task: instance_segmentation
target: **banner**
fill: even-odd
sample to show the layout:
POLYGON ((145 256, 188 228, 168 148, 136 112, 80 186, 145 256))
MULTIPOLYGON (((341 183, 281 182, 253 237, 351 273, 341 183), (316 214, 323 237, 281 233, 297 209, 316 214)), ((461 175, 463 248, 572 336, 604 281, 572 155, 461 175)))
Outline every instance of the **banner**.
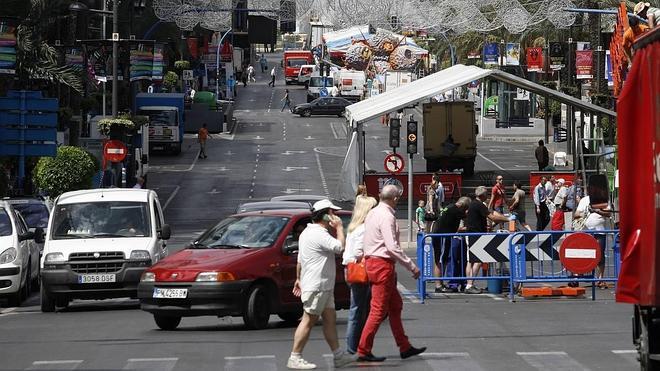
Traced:
POLYGON ((68 48, 65 53, 65 64, 71 67, 82 70, 84 66, 83 67, 84 58, 83 60, 82 50, 78 48, 68 48))
POLYGON ((151 79, 153 67, 153 47, 143 44, 132 45, 130 52, 130 81, 145 80, 151 79))
POLYGON ((16 40, 15 27, 4 22, 0 22, 0 74, 15 74, 16 70, 16 40))
POLYGON ((559 42, 550 42, 549 47, 549 55, 550 69, 555 70, 559 70, 565 67, 566 63, 566 44, 559 42))
POLYGON ((190 53, 193 59, 193 60, 197 60, 199 53, 198 41, 197 37, 191 37, 187 38, 187 45, 190 53))
POLYGON ((520 64, 520 44, 518 43, 507 43, 506 46, 506 65, 513 66, 519 66, 520 64))
POLYGON ((605 63, 605 75, 608 83, 608 87, 613 87, 614 85, 613 73, 612 68, 612 63, 611 54, 610 50, 606 50, 605 63))
POLYGON ((576 79, 589 79, 593 78, 592 71, 592 50, 576 50, 576 79))
POLYGON ((152 76, 152 80, 162 80, 163 78, 164 65, 163 56, 163 44, 155 44, 153 51, 153 61, 152 76))
POLYGON ((89 62, 93 67, 94 75, 96 80, 103 81, 107 81, 107 77, 112 74, 111 53, 104 45, 100 47, 95 49, 88 47, 88 55, 89 62))
POLYGON ((483 53, 484 55, 484 65, 499 65, 499 47, 497 43, 490 43, 484 45, 483 53))
POLYGON ((526 55, 527 71, 532 72, 542 72, 544 64, 543 55, 543 49, 539 47, 534 47, 526 49, 526 55))

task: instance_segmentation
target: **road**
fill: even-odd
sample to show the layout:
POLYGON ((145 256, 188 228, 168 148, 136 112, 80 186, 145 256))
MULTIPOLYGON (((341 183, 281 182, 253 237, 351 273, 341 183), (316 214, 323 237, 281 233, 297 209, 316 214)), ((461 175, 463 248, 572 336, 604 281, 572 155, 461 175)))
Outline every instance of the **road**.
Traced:
MULTIPOLYGON (((378 332, 374 354, 388 356, 388 361, 379 365, 361 365, 360 370, 630 370, 636 367, 630 339, 630 306, 614 303, 611 290, 601 290, 597 300, 581 299, 530 300, 511 303, 499 296, 489 295, 435 294, 422 305, 412 294, 416 284, 409 273, 399 270, 400 290, 404 296, 404 325, 413 344, 430 348, 424 356, 401 361, 387 324, 378 332)), ((266 86, 267 75, 257 73, 258 82, 240 88, 237 108, 238 126, 233 134, 215 135, 208 144, 208 159, 197 159, 197 147, 192 136, 186 137, 183 154, 178 157, 154 157, 148 186, 157 191, 174 236, 169 242, 170 250, 175 252, 206 228, 233 212, 240 203, 291 193, 332 194, 340 179, 339 172, 346 144, 344 123, 337 117, 300 118, 279 110, 285 87, 280 78, 275 89, 266 86)), ((136 300, 74 301, 68 309, 46 314, 40 312, 38 295, 34 295, 19 308, 3 308, 0 312, 0 370, 218 370, 235 371, 284 370, 291 346, 294 328, 272 315, 269 329, 258 331, 246 331, 240 318, 185 318, 177 331, 167 332, 158 330, 149 314, 140 311, 136 300)), ((481 143, 482 156, 477 163, 477 170, 494 171, 500 168, 520 174, 533 168, 532 146, 527 144, 481 143), (511 155, 508 148, 521 149, 511 155)), ((304 354, 323 369, 331 369, 328 348, 317 325, 304 354)), ((376 164, 386 148, 385 129, 372 122, 373 136, 381 136, 368 142, 368 163, 376 164)), ((305 101, 304 89, 289 85, 293 102, 305 101)), ((347 311, 339 311, 338 327, 340 338, 345 334, 347 311)))

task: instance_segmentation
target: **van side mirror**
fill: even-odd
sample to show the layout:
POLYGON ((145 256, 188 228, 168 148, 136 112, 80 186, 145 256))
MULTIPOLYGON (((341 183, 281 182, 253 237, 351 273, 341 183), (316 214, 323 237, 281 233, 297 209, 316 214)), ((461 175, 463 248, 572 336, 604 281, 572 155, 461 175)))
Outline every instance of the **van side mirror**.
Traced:
POLYGON ((287 237, 283 245, 282 250, 285 255, 289 255, 298 251, 299 247, 299 245, 298 241, 294 241, 292 236, 288 236, 290 237, 287 237))
POLYGON ((158 231, 159 235, 159 238, 166 240, 170 239, 171 235, 171 227, 168 225, 170 224, 163 224, 160 231, 158 231))
POLYGON ((44 243, 45 239, 45 233, 42 227, 37 227, 34 232, 34 240, 35 242, 40 244, 44 243))
POLYGON ((19 241, 22 241, 34 239, 35 235, 35 233, 31 231, 29 231, 25 233, 18 236, 19 241))

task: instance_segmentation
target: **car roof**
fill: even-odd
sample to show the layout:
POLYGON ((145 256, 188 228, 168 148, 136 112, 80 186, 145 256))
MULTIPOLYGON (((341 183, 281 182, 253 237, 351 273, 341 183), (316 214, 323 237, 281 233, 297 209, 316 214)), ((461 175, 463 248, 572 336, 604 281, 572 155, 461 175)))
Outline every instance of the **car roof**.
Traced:
POLYGON ((328 197, 319 195, 304 195, 299 194, 295 195, 285 195, 272 197, 269 201, 291 201, 306 202, 313 203, 324 199, 328 199, 328 197))
POLYGON ((288 209, 311 209, 311 204, 308 202, 286 201, 260 201, 256 202, 251 202, 242 204, 237 208, 237 212, 256 211, 265 210, 288 209))
MULTIPOLYGON (((307 216, 311 215, 311 209, 272 209, 274 210, 269 210, 251 211, 232 215, 235 216, 254 216, 258 215, 267 216, 277 216, 288 217, 303 216, 307 216)), ((340 215, 348 215, 352 212, 349 210, 340 210, 336 212, 340 215)))
POLYGON ((103 189, 92 189, 67 192, 61 195, 56 202, 58 204, 67 204, 87 202, 101 202, 116 201, 139 202, 149 202, 150 194, 155 192, 147 189, 119 188, 105 188, 103 189))

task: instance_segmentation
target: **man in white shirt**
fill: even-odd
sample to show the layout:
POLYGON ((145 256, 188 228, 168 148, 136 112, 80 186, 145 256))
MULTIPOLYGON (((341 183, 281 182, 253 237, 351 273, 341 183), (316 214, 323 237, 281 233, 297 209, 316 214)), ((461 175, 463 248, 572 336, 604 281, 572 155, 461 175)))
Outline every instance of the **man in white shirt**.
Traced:
POLYGON ((270 76, 271 74, 271 80, 268 84, 268 86, 272 86, 273 87, 275 86, 276 72, 276 66, 274 66, 271 71, 270 76))
MULTIPOLYGON (((585 196, 580 201, 576 209, 575 218, 586 218, 584 225, 586 230, 599 231, 606 230, 606 223, 611 214, 609 205, 603 209, 591 208, 590 196, 585 196)), ((601 259, 597 267, 597 277, 602 278, 604 273, 605 259, 605 251, 607 243, 607 234, 594 233, 593 236, 599 242, 601 249, 601 259)), ((607 284, 603 281, 600 281, 596 284, 601 288, 607 288, 607 284)))
POLYGON ((312 223, 300 234, 297 270, 297 279, 294 285, 293 294, 301 297, 304 311, 302 319, 295 332, 292 351, 286 366, 291 369, 315 369, 316 365, 307 361, 302 358, 302 352, 311 332, 319 317, 322 317, 324 336, 334 355, 334 367, 338 368, 353 362, 356 358, 344 352, 339 346, 336 328, 336 316, 334 298, 335 274, 336 276, 335 255, 342 254, 345 238, 341 219, 335 215, 334 211, 341 209, 333 204, 327 199, 314 203, 312 210, 312 223), (329 233, 330 228, 336 232, 336 239, 329 233))

